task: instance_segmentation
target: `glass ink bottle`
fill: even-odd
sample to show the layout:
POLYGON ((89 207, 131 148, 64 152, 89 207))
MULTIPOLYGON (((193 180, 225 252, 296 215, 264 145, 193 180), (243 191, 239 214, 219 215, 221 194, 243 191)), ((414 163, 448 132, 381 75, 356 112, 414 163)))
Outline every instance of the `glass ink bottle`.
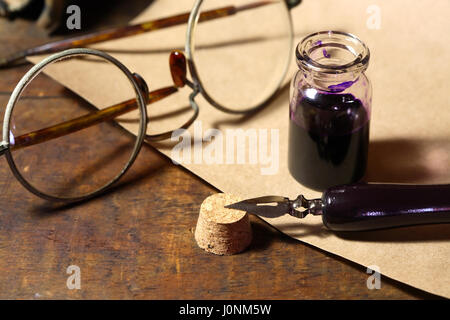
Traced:
POLYGON ((296 58, 299 69, 292 82, 290 96, 288 165, 290 172, 295 179, 305 186, 317 190, 323 190, 331 186, 361 181, 366 171, 369 138, 369 130, 372 94, 371 84, 364 72, 368 67, 370 55, 368 47, 357 37, 348 33, 332 31, 325 31, 312 34, 303 39, 296 49, 296 58))

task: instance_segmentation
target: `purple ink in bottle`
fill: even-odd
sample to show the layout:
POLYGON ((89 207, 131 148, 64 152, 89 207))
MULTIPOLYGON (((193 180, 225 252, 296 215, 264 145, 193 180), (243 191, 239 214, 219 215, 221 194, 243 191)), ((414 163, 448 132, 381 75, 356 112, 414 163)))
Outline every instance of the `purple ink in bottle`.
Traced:
POLYGON ((365 44, 351 34, 327 31, 313 34, 305 38, 299 45, 296 52, 299 69, 292 83, 290 104, 289 145, 288 165, 292 176, 303 185, 318 190, 323 190, 331 186, 355 182, 362 179, 366 169, 368 148, 371 100, 371 85, 364 73, 368 66, 370 53, 365 44))

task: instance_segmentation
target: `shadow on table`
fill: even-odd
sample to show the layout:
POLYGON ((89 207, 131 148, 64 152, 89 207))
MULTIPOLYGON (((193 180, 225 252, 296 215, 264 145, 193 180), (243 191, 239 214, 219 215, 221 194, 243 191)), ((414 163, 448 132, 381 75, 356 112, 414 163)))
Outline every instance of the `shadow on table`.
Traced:
MULTIPOLYGON (((450 224, 435 224, 384 229, 379 230, 365 231, 340 232, 328 230, 321 224, 308 225, 302 224, 300 220, 299 223, 295 223, 279 225, 276 228, 282 232, 298 239, 302 241, 302 237, 311 236, 324 239, 334 234, 341 239, 352 241, 377 242, 382 243, 394 242, 403 243, 410 243, 427 241, 430 242, 441 242, 450 240, 450 224)), ((286 239, 292 239, 288 237, 286 239)))
POLYGON ((276 228, 292 237, 299 238, 309 236, 313 236, 324 239, 330 236, 332 232, 324 227, 322 223, 312 224, 308 224, 302 223, 302 220, 299 220, 298 223, 294 223, 277 225, 276 228))
POLYGON ((384 243, 395 242, 399 243, 430 242, 444 242, 450 240, 450 224, 436 224, 432 225, 423 225, 379 230, 355 232, 334 232, 338 237, 342 239, 353 241, 375 242, 384 243))
POLYGON ((251 245, 248 250, 251 251, 262 251, 269 247, 271 243, 277 240, 287 243, 298 243, 298 240, 291 237, 300 237, 308 235, 314 235, 323 238, 329 236, 331 233, 320 224, 310 225, 300 224, 302 223, 295 224, 295 223, 273 226, 260 218, 252 215, 251 221, 253 234, 253 240, 251 245), (283 228, 283 231, 279 230, 283 228), (289 236, 286 234, 289 233, 289 236))
POLYGON ((368 165, 366 177, 368 182, 403 183, 450 183, 450 140, 392 139, 371 141, 369 148, 368 165))
MULTIPOLYGON (((151 165, 147 165, 139 161, 139 155, 138 158, 127 173, 115 184, 109 189, 103 193, 93 198, 78 202, 69 204, 59 203, 55 203, 43 200, 42 203, 31 208, 32 213, 39 217, 48 217, 60 213, 65 210, 68 210, 91 201, 95 201, 108 196, 112 193, 119 192, 124 192, 129 188, 139 188, 139 183, 145 180, 155 176, 171 163, 166 159, 156 157, 152 157, 151 165)), ((150 147, 144 144, 140 153, 147 152, 151 152, 150 147)))

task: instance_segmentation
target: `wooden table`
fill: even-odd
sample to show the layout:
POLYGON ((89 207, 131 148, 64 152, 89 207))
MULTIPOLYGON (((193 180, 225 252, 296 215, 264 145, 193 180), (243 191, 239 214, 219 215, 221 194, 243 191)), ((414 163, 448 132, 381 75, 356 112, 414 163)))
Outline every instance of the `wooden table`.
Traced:
MULTIPOLYGON (((4 159, 0 160, 0 288, 0 298, 7 299, 279 299, 390 299, 433 298, 434 296, 395 281, 382 277, 382 289, 368 290, 366 284, 368 276, 363 267, 287 237, 254 216, 251 220, 255 238, 249 249, 242 254, 222 257, 207 253, 197 247, 193 235, 200 205, 204 198, 218 190, 172 162, 150 146, 145 146, 131 170, 117 188, 105 195, 80 205, 63 207, 50 204, 29 193, 16 181, 4 159), (69 275, 65 272, 70 265, 78 265, 81 271, 81 290, 69 290, 65 284, 69 275)), ((18 20, 14 22, 0 21, 0 53, 4 54, 43 42, 48 38, 43 32, 36 29, 32 23, 18 20)), ((3 113, 11 91, 30 65, 24 65, 16 68, 0 70, 0 104, 3 113)), ((121 22, 132 17, 117 13, 111 20, 121 22)))

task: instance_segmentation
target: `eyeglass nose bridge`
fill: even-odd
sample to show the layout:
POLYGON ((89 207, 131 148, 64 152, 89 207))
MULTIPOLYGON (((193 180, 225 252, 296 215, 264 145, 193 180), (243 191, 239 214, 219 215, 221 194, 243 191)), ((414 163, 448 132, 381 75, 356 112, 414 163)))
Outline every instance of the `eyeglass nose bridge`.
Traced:
POLYGON ((192 93, 189 96, 189 101, 192 109, 194 113, 192 115, 182 126, 175 130, 168 131, 160 134, 156 134, 152 135, 147 134, 145 137, 146 140, 152 142, 156 142, 164 140, 169 139, 180 130, 187 130, 198 117, 199 113, 199 107, 196 101, 195 102, 195 97, 200 93, 200 89, 196 81, 192 82, 187 78, 187 62, 183 52, 176 50, 171 52, 169 59, 169 63, 172 79, 174 83, 174 88, 178 89, 187 86, 192 89, 192 93))
POLYGON ((147 134, 145 137, 146 140, 152 142, 156 142, 164 140, 169 139, 180 130, 187 130, 191 125, 198 117, 199 113, 199 107, 195 100, 195 98, 199 93, 200 92, 198 88, 193 88, 193 92, 189 95, 189 100, 191 107, 194 112, 190 119, 180 127, 178 129, 165 132, 160 134, 152 135, 147 134))

